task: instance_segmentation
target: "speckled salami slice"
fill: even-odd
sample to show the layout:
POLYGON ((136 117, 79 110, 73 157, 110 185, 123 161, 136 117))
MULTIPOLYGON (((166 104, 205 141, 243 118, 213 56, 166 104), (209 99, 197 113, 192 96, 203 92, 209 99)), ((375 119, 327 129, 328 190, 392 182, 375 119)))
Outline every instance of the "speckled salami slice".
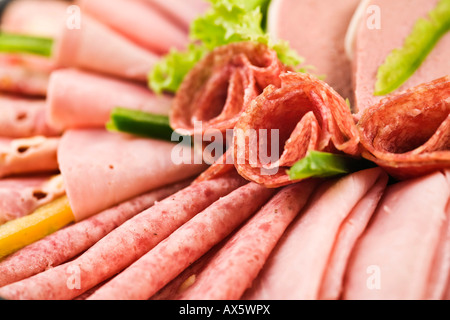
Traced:
POLYGON ((239 42, 223 46, 214 50, 196 65, 185 78, 176 94, 171 111, 170 118, 171 127, 178 131, 189 134, 202 133, 211 128, 223 131, 233 128, 238 118, 249 102, 259 94, 268 84, 279 85, 280 81, 279 75, 286 71, 286 67, 280 62, 275 51, 268 49, 266 45, 250 42, 239 42), (201 129, 195 130, 195 121, 202 121, 201 129))
POLYGON ((361 135, 361 143, 364 147, 363 156, 384 168, 392 175, 400 179, 410 178, 426 174, 439 169, 450 167, 450 77, 446 76, 423 84, 386 99, 366 110, 358 124, 361 135))
POLYGON ((359 135, 349 107, 343 98, 338 94, 326 83, 308 74, 289 72, 280 76, 281 80, 281 87, 269 85, 262 94, 255 98, 239 119, 234 129, 234 156, 236 168, 241 175, 251 181, 263 184, 269 187, 278 187, 292 183, 287 174, 286 169, 305 156, 308 150, 345 153, 354 156, 359 156, 359 135), (263 164, 260 157, 261 147, 266 139, 266 146, 270 151, 273 142, 270 138, 273 132, 278 133, 278 140, 276 145, 280 148, 279 159, 268 164, 263 164), (267 139, 261 137, 260 130, 266 130, 267 139), (250 135, 251 131, 256 132, 255 138, 250 135))

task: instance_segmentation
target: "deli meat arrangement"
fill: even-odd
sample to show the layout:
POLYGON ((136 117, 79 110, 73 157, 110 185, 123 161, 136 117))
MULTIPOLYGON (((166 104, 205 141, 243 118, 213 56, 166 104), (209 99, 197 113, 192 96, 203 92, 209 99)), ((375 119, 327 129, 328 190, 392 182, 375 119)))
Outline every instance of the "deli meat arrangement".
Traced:
POLYGON ((450 18, 450 0, 294 0, 25 0, 9 0, 1 6, 0 30, 0 300, 450 300, 450 18))

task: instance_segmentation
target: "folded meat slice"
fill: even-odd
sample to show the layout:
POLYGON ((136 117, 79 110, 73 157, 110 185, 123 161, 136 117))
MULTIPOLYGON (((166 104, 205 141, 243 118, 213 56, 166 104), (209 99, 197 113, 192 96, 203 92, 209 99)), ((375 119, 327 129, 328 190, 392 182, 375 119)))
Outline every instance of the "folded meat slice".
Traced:
POLYGON ((275 51, 262 44, 251 42, 237 42, 217 48, 205 57, 188 73, 177 92, 173 104, 170 115, 170 125, 177 131, 187 134, 202 134, 211 129, 223 132, 234 127, 239 117, 251 101, 269 84, 280 85, 279 75, 286 71, 286 67, 280 62, 275 51), (197 129, 196 122, 201 122, 201 126, 197 129))
MULTIPOLYGON (((246 291, 242 298, 246 300, 275 300, 284 299, 301 300, 318 299, 320 295, 323 279, 330 267, 340 272, 341 266, 336 268, 329 265, 330 259, 333 255, 334 248, 339 248, 341 259, 345 265, 348 252, 352 250, 355 240, 348 241, 349 237, 340 235, 341 231, 345 233, 348 227, 353 223, 358 234, 364 229, 368 219, 359 219, 357 214, 352 214, 366 208, 359 204, 365 201, 366 197, 372 198, 375 203, 380 196, 380 191, 387 182, 387 176, 379 167, 357 172, 342 178, 328 181, 321 185, 310 200, 308 205, 290 225, 274 249, 260 273, 253 283, 251 288, 246 291), (343 250, 339 242, 340 237, 347 249, 343 250)), ((374 212, 376 205, 371 204, 369 216, 374 212)), ((340 279, 336 283, 342 283, 343 273, 340 273, 340 279)))
POLYGON ((58 171, 57 153, 60 137, 51 137, 35 136, 35 137, 19 139, 4 138, 0 138, 0 177, 33 173, 54 172, 58 171))
MULTIPOLYGON (((434 273, 444 270, 444 280, 448 273, 448 260, 439 258, 439 253, 445 253, 438 249, 448 230, 449 219, 447 207, 450 195, 449 185, 442 173, 438 171, 429 175, 398 183, 389 187, 386 191, 383 199, 374 215, 373 219, 364 234, 357 243, 349 261, 345 279, 343 298, 348 300, 379 299, 386 300, 395 299, 418 300, 427 299, 431 296, 436 297, 437 292, 432 292, 431 288, 437 288, 433 279, 438 279, 442 277, 434 273), (444 264, 446 268, 438 267, 439 261, 444 264)), ((438 296, 442 296, 445 288, 441 286, 438 296)))
POLYGON ((361 143, 364 148, 363 156, 381 166, 392 175, 400 179, 410 178, 426 174, 436 170, 450 167, 450 77, 446 76, 396 94, 367 109, 358 123, 358 127, 361 134, 361 143))
POLYGON ((353 156, 359 156, 359 134, 348 105, 342 97, 326 83, 309 74, 289 72, 281 75, 281 87, 270 85, 257 97, 251 102, 234 127, 234 164, 239 173, 247 179, 271 187, 278 187, 292 183, 285 169, 290 167, 305 156, 309 150, 344 153, 353 156), (280 158, 267 160, 264 155, 273 158, 274 152, 278 152, 280 158))
POLYGON ((112 109, 116 107, 121 107, 133 109, 137 109, 156 114, 168 115, 172 101, 172 97, 165 95, 155 95, 144 85, 95 73, 74 69, 62 69, 52 73, 50 79, 48 90, 47 103, 47 116, 49 123, 62 130, 92 127, 104 128, 109 119, 112 109))
POLYGON ((25 138, 39 135, 46 136, 56 136, 60 134, 60 131, 52 127, 46 120, 45 99, 41 98, 37 98, 27 99, 22 97, 2 95, 4 96, 0 96, 0 136, 12 138, 25 138))
POLYGON ((340 94, 345 98, 352 100, 352 73, 350 61, 346 56, 344 47, 346 31, 354 12, 360 0, 343 0, 339 1, 327 0, 318 1, 310 0, 272 0, 269 7, 267 24, 269 34, 275 39, 285 40, 304 58, 307 65, 311 65, 315 68, 310 71, 317 75, 324 76, 324 80, 340 94))
MULTIPOLYGON (((102 129, 67 130, 62 137, 58 150, 58 157, 59 167, 65 183, 67 195, 76 220, 79 221, 111 206, 148 191, 192 177, 198 174, 204 169, 204 165, 188 164, 175 164, 171 157, 174 144, 165 141, 141 138, 119 133, 112 133, 102 129)), ((190 152, 190 147, 186 147, 186 152, 190 152)))
POLYGON ((65 193, 64 185, 60 175, 51 176, 49 175, 36 175, 32 176, 6 178, 0 179, 0 224, 29 214, 39 207, 48 203, 65 193))
POLYGON ((355 97, 355 106, 359 115, 366 109, 376 104, 385 97, 432 80, 448 75, 450 68, 450 33, 444 35, 417 71, 403 85, 390 95, 384 96, 374 96, 377 71, 392 50, 402 47, 406 38, 413 29, 414 25, 419 18, 428 19, 427 15, 437 4, 440 0, 401 0, 397 1, 381 0, 370 0, 365 4, 373 9, 360 11, 364 14, 356 33, 354 42, 353 67, 354 71, 353 80, 353 85, 355 97), (382 23, 380 27, 372 23, 377 19, 382 23), (376 16, 377 12, 381 15, 376 16))
POLYGON ((80 6, 82 12, 88 14, 109 27, 120 33, 137 44, 155 53, 164 54, 173 48, 180 49, 184 49, 188 42, 188 35, 186 31, 182 29, 172 22, 151 5, 145 1, 139 0, 116 0, 112 2, 107 0, 79 0, 74 3, 80 6))

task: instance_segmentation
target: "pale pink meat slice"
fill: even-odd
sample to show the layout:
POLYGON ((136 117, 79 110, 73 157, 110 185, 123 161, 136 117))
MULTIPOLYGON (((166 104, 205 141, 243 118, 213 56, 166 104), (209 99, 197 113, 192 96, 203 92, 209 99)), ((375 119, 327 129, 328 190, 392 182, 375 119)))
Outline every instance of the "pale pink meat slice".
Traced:
POLYGON ((74 69, 62 69, 52 73, 49 84, 46 109, 47 113, 48 122, 54 126, 62 130, 91 127, 104 128, 110 117, 111 111, 116 107, 120 107, 140 110, 156 114, 168 115, 170 107, 172 103, 172 97, 165 95, 157 95, 152 92, 144 85, 95 73, 74 69))
POLYGON ((183 30, 151 5, 145 1, 139 0, 79 0, 75 2, 80 6, 82 12, 86 13, 123 35, 137 44, 153 52, 161 54, 168 53, 170 49, 174 48, 179 49, 184 49, 189 41, 187 32, 183 30))
POLYGON ((276 39, 288 41, 291 47, 297 51, 305 60, 305 65, 310 65, 314 67, 310 72, 319 76, 325 76, 324 80, 345 98, 352 99, 351 68, 350 62, 345 54, 345 37, 349 23, 359 3, 359 0, 343 0, 339 1, 327 0, 316 1, 312 0, 272 0, 269 8, 268 21, 268 31, 271 36, 276 39))
POLYGON ((438 172, 429 175, 395 184, 388 188, 368 228, 356 245, 350 259, 344 284, 343 299, 352 300, 374 300, 378 299, 387 300, 419 300, 428 298, 433 291, 433 280, 440 277, 432 274, 441 268, 434 265, 439 259, 439 247, 448 223, 446 208, 450 195, 449 185, 442 173, 438 172))

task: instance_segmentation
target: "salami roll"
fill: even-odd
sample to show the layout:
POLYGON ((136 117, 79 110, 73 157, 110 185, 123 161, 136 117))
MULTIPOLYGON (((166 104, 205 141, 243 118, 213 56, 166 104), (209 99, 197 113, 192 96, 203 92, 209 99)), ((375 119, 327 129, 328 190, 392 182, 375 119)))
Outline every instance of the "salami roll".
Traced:
POLYGON ((326 83, 308 74, 290 72, 280 75, 281 86, 270 85, 266 87, 263 93, 253 100, 239 119, 234 129, 234 160, 235 166, 239 173, 248 180, 262 184, 268 187, 278 187, 292 183, 286 171, 290 167, 305 156, 309 150, 343 153, 353 156, 359 156, 359 134, 349 107, 341 96, 326 83), (265 160, 260 154, 272 154, 279 149, 279 158, 271 161, 265 160), (262 148, 270 149, 270 152, 262 148), (276 140, 274 141, 273 132, 276 140))
POLYGON ((252 99, 259 95, 268 84, 279 85, 280 81, 279 75, 286 71, 286 67, 280 62, 275 51, 262 44, 250 42, 238 42, 216 48, 199 62, 186 76, 176 94, 170 113, 170 123, 173 129, 184 134, 203 134, 209 129, 218 130, 225 133, 226 129, 232 129, 243 111, 252 99), (201 122, 201 127, 197 128, 195 122, 201 122))
POLYGON ((403 179, 415 177, 429 173, 436 170, 450 167, 450 77, 446 76, 420 85, 385 99, 366 110, 357 125, 360 132, 362 146, 364 147, 363 156, 376 163, 398 179, 403 179))

